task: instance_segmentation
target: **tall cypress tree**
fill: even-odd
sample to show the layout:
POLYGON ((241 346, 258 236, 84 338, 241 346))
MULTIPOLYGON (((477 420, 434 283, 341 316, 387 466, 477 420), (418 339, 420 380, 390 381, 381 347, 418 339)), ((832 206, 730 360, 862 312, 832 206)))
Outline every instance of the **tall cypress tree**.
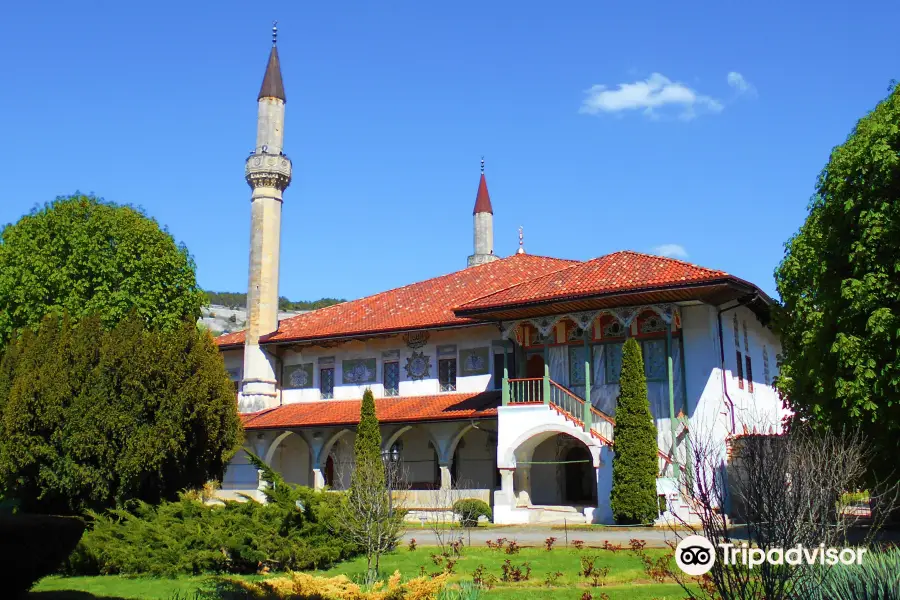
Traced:
POLYGON ((620 382, 620 390, 615 413, 613 479, 611 495, 611 507, 615 521, 619 524, 639 524, 653 522, 659 513, 656 489, 657 468, 657 432, 650 409, 642 356, 639 344, 633 339, 629 339, 624 343, 620 382))
POLYGON ((382 440, 379 423, 376 415, 374 397, 370 389, 366 389, 361 404, 360 421, 357 430, 354 448, 355 460, 355 466, 351 480, 351 492, 361 487, 372 488, 370 487, 381 488, 385 486, 385 471, 381 456, 381 448, 382 440))

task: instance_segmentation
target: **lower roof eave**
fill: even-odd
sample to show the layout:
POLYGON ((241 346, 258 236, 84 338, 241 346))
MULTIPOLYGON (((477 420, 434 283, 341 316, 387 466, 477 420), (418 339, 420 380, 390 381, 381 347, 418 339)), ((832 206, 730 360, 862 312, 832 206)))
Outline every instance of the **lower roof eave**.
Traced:
MULTIPOLYGON (((457 416, 442 418, 393 420, 379 421, 379 425, 422 424, 444 423, 456 421, 464 422, 493 420, 497 419, 496 408, 492 414, 476 415, 463 417, 457 416)), ((333 427, 337 427, 349 429, 358 427, 358 423, 335 422, 331 423, 302 424, 296 425, 270 425, 255 427, 251 424, 243 426, 245 431, 299 430, 308 429, 316 429, 333 427)))

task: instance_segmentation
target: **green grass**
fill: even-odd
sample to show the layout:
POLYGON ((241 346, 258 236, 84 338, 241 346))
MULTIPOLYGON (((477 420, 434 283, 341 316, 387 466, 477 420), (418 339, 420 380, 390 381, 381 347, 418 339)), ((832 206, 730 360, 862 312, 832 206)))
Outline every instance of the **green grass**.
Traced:
POLYGON ((119 576, 68 577, 52 576, 43 579, 33 589, 28 600, 73 600, 112 599, 171 600, 175 594, 179 594, 184 598, 190 598, 200 587, 207 587, 212 580, 212 576, 181 576, 176 578, 129 577, 119 576))
MULTIPOLYGON (((530 600, 580 598, 583 592, 590 589, 598 600, 604 592, 613 600, 620 599, 682 598, 679 586, 673 583, 658 584, 648 578, 638 558, 628 550, 613 552, 597 549, 576 550, 557 547, 549 552, 542 548, 524 548, 517 554, 508 555, 504 552, 477 547, 464 549, 454 567, 453 581, 471 581, 473 571, 483 564, 487 573, 501 578, 501 564, 506 560, 523 569, 526 561, 532 569, 529 581, 514 583, 497 582, 497 587, 484 593, 485 600, 526 598, 530 600), (598 557, 595 566, 610 568, 604 587, 586 588, 586 580, 579 575, 581 565, 580 558, 585 555, 598 557), (545 584, 547 574, 563 572, 552 588, 545 584)), ((183 576, 172 579, 144 577, 106 576, 68 578, 53 576, 40 581, 29 600, 106 600, 110 599, 143 600, 170 600, 178 593, 184 600, 190 600, 195 590, 212 587, 214 576, 183 576)), ((406 579, 417 576, 422 572, 429 574, 442 571, 443 567, 435 564, 431 558, 436 548, 421 548, 411 552, 404 548, 382 558, 380 568, 384 579, 398 569, 406 579)), ((346 575, 352 580, 361 581, 365 571, 365 558, 361 557, 320 572, 324 576, 346 575)), ((667 554, 665 550, 646 550, 651 557, 667 554)))

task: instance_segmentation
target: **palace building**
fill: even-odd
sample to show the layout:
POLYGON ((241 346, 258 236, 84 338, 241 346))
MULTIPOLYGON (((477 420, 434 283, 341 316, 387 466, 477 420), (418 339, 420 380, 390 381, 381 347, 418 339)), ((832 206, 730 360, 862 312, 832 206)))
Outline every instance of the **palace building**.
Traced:
MULTIPOLYGON (((660 517, 691 517, 681 486, 692 476, 691 439, 714 440, 724 447, 730 438, 750 431, 779 432, 784 409, 772 385, 781 344, 767 325, 771 299, 755 285, 727 273, 668 258, 623 250, 584 262, 532 255, 523 250, 504 258, 493 252, 493 210, 483 166, 473 208, 474 250, 460 271, 277 321, 282 195, 291 182, 292 164, 283 151, 285 97, 275 37, 260 92, 256 148, 247 160, 245 174, 252 191, 247 330, 216 338, 235 385, 248 447, 291 482, 318 488, 346 489, 352 467, 354 434, 364 390, 373 390, 386 459, 402 463, 406 484, 404 503, 414 514, 435 507, 445 490, 458 490, 459 497, 480 498, 492 505, 496 523, 573 522, 609 523, 616 403, 623 342, 631 336, 641 344, 652 414, 658 430, 660 517)), ((259 475, 240 452, 226 471, 221 496, 259 495, 259 475)))

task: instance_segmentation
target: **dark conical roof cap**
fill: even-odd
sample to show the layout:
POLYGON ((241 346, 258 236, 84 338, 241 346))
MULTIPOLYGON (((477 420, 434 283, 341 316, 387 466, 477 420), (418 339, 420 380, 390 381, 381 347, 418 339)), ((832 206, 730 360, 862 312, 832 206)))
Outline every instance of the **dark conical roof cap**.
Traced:
POLYGON ((286 103, 286 98, 284 90, 278 54, 277 50, 277 46, 273 44, 270 54, 264 78, 258 98, 258 100, 267 97, 278 98, 286 103))
POLYGON ((482 213, 489 213, 493 214, 493 211, 484 173, 482 171, 477 194, 473 214, 482 213))

